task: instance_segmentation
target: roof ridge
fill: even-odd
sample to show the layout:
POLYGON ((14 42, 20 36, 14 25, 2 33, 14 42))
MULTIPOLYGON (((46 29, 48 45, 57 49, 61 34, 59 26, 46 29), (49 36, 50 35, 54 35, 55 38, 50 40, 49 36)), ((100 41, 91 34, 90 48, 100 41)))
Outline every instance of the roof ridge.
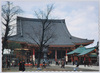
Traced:
MULTIPOLYGON (((17 16, 17 19, 23 19, 34 20, 45 20, 47 19, 43 19, 33 18, 23 17, 21 16, 17 16)), ((48 19, 48 21, 52 20, 53 21, 65 21, 65 19, 48 19)))

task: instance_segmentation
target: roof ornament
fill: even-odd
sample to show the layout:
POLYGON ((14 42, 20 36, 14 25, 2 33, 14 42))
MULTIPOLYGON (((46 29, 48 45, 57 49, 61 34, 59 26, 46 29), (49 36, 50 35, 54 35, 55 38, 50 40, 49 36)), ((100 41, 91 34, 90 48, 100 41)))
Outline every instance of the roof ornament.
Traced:
POLYGON ((79 47, 83 47, 82 43, 79 47))

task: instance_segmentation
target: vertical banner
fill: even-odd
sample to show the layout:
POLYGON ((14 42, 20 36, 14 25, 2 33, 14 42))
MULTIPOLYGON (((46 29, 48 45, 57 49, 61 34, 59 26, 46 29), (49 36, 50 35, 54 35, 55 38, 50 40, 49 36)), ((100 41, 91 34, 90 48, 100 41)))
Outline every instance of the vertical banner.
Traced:
POLYGON ((68 61, 67 50, 66 51, 66 63, 68 61))
POLYGON ((35 49, 33 49, 33 61, 35 65, 35 49))

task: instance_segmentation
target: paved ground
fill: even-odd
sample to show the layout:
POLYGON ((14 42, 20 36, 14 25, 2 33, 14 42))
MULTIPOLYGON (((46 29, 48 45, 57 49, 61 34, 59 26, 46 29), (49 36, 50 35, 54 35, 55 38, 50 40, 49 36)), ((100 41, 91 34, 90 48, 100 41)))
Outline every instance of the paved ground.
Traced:
MULTIPOLYGON (((74 66, 72 65, 66 65, 65 68, 61 68, 61 66, 59 66, 52 64, 52 65, 45 68, 43 68, 39 71, 74 71, 75 65, 74 66)), ((89 72, 94 71, 99 72, 99 66, 85 67, 82 65, 81 64, 77 70, 78 71, 88 72, 91 71, 89 72)), ((19 72, 19 67, 11 67, 9 71, 7 68, 3 69, 2 68, 2 72, 19 72)), ((29 72, 38 71, 36 67, 32 68, 33 67, 24 67, 26 68, 25 72, 29 72)))

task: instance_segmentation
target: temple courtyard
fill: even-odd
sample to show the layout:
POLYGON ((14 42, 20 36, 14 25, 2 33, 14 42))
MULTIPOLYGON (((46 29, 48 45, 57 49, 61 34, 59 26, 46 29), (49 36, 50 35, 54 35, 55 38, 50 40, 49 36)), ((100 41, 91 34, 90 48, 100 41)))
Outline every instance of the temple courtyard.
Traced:
MULTIPOLYGON (((44 71, 74 71, 74 67, 75 69, 76 65, 65 65, 65 68, 61 68, 60 64, 59 66, 54 64, 50 64, 52 65, 45 67, 47 68, 41 68, 41 70, 37 70, 37 68, 35 67, 31 68, 33 67, 24 67, 26 68, 25 71, 26 72, 41 71, 41 72, 44 71)), ((90 71, 94 72, 92 71, 96 72, 99 72, 99 66, 91 66, 87 67, 89 66, 84 67, 84 65, 80 65, 78 69, 77 70, 77 71, 82 72, 92 72, 90 71)), ((10 67, 9 71, 7 68, 3 68, 2 71, 3 72, 20 72, 19 69, 19 67, 10 67)))

